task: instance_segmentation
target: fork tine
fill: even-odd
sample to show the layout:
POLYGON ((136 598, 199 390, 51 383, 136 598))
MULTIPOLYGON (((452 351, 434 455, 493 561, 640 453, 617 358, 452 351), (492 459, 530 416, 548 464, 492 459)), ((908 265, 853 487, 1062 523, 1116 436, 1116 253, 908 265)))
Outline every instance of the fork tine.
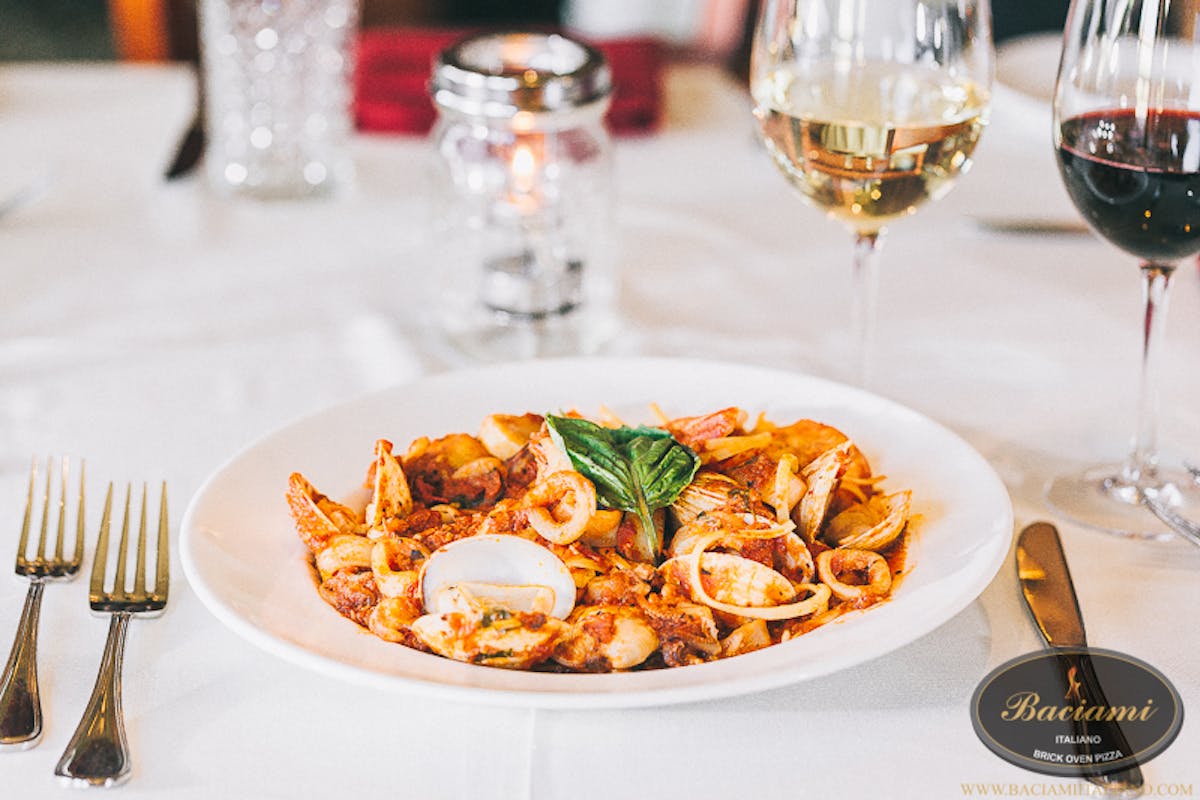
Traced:
POLYGON ((158 532, 156 573, 154 593, 165 601, 169 588, 169 554, 168 535, 169 527, 168 522, 167 485, 164 480, 161 491, 159 526, 158 532))
POLYGON ((79 465, 80 476, 79 481, 79 494, 77 508, 77 516, 75 548, 73 557, 69 563, 71 571, 78 570, 82 562, 85 536, 85 461, 81 459, 79 465))
POLYGON ((63 457, 60 463, 61 483, 58 504, 58 522, 56 531, 54 561, 61 564, 63 557, 63 553, 66 513, 67 482, 69 466, 68 457, 63 457))
POLYGON ((48 528, 49 510, 49 502, 51 486, 52 472, 52 459, 48 458, 45 491, 43 498, 42 516, 36 557, 39 562, 43 562, 45 558, 45 548, 48 528))
POLYGON ((126 563, 128 555, 131 494, 131 485, 127 484, 121 535, 118 544, 118 553, 112 593, 114 599, 122 600, 127 598, 126 585, 126 563))
POLYGON ((145 580, 147 511, 147 487, 144 481, 141 503, 141 509, 136 550, 136 564, 133 589, 136 594, 147 591, 145 580))
POLYGON ((18 568, 24 566, 30 529, 35 485, 37 473, 37 463, 36 458, 32 460, 27 495, 27 500, 17 552, 17 562, 18 568))
POLYGON ((90 599, 94 602, 103 594, 109 541, 113 487, 111 481, 108 486, 97 542, 89 589, 90 599))

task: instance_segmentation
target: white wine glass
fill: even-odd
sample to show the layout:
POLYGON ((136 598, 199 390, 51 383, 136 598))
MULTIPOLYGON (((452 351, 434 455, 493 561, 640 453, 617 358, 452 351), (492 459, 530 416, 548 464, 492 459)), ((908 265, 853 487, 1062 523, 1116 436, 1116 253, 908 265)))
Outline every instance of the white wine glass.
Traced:
POLYGON ((1073 201, 1095 232, 1140 262, 1144 302, 1138 418, 1130 452, 1123 463, 1103 465, 1053 479, 1045 490, 1049 504, 1071 520, 1100 530, 1140 538, 1169 538, 1171 533, 1140 505, 1142 493, 1154 495, 1191 518, 1200 518, 1200 489, 1184 470, 1160 467, 1157 452, 1158 395, 1156 377, 1165 323, 1170 280, 1178 262, 1200 252, 1200 43, 1200 3, 1196 0, 1073 0, 1069 12, 1054 102, 1054 140, 1061 176, 1073 201))
POLYGON ((988 0, 764 0, 751 49, 751 89, 762 140, 778 168, 808 202, 849 228, 854 236, 853 364, 859 384, 869 385, 876 312, 877 256, 887 226, 949 191, 960 174, 966 171, 986 120, 994 58, 988 0))

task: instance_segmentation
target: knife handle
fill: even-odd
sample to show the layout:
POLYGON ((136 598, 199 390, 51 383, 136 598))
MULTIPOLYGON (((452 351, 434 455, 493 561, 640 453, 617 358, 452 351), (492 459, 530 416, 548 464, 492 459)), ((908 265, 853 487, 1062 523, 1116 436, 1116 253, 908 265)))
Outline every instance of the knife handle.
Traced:
MULTIPOLYGON (((1078 702, 1085 703, 1090 706, 1107 706, 1108 702, 1095 671, 1091 658, 1086 652, 1069 652, 1058 655, 1063 671, 1063 675, 1067 680, 1069 693, 1072 689, 1078 692, 1078 702)), ((1104 788, 1114 795, 1124 797, 1136 797, 1142 793, 1144 779, 1139 766, 1135 763, 1109 772, 1090 773, 1085 776, 1093 784, 1104 788)), ((1082 720, 1072 720, 1073 729, 1081 738, 1093 733, 1102 732, 1103 740, 1112 743, 1124 754, 1131 754, 1132 750, 1118 722, 1103 720, 1094 721, 1082 720)), ((1080 753, 1091 751, 1077 748, 1080 753)))

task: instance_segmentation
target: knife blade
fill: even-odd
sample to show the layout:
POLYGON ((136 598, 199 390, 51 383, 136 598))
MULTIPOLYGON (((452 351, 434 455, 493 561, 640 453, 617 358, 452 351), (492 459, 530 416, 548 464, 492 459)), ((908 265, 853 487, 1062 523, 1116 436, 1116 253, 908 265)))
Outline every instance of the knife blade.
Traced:
MULTIPOLYGON (((1048 522, 1035 522, 1023 529, 1019 536, 1016 551, 1018 577, 1026 604, 1043 639, 1050 648, 1086 648, 1086 634, 1073 583, 1057 529, 1048 522)), ((1081 678, 1081 693, 1089 705, 1108 705, 1090 658, 1084 653, 1062 653, 1060 660, 1065 675, 1072 671, 1081 678)), ((1085 776, 1088 781, 1103 788, 1112 796, 1137 797, 1142 793, 1144 781, 1140 768, 1135 765, 1112 773, 1085 776)), ((1076 721, 1075 726, 1080 736, 1086 736, 1089 726, 1112 727, 1112 740, 1120 743, 1122 752, 1132 752, 1116 723, 1076 721)))
POLYGON ((1072 580, 1057 531, 1053 525, 1043 522, 1035 522, 1026 527, 1020 534, 1016 553, 1018 574, 1025 601, 1044 640, 1051 647, 1086 647, 1086 636, 1072 580))

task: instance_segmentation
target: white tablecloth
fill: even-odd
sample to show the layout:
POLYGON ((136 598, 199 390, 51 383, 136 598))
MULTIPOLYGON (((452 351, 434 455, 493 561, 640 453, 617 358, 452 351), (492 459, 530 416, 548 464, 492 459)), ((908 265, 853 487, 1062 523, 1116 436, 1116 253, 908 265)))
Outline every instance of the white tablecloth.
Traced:
MULTIPOLYGON (((422 235, 424 142, 409 138, 356 139, 356 191, 336 201, 277 205, 217 202, 197 178, 167 185, 160 176, 192 108, 190 75, 174 68, 30 65, 0 68, 0 177, 9 185, 49 174, 46 196, 0 222, 0 527, 6 564, 16 540, 30 456, 72 452, 89 457, 93 520, 104 481, 168 479, 175 521, 205 476, 252 439, 296 417, 353 396, 451 366, 424 323, 410 286, 436 261, 422 235)), ((264 654, 226 630, 197 601, 177 568, 169 612, 157 622, 133 624, 126 658, 125 711, 136 764, 124 797, 695 798, 747 796, 952 798, 989 791, 1035 794, 1069 791, 1074 782, 1040 777, 999 761, 974 737, 968 697, 988 669, 1040 645, 1021 604, 1011 560, 975 603, 934 632, 889 655, 830 677, 759 695, 667 708, 599 713, 490 709, 377 692, 335 681, 264 654)), ((1091 236, 996 234, 973 216, 1071 218, 1048 146, 1048 109, 1001 90, 974 170, 947 199, 896 225, 883 253, 877 391, 947 423, 989 458, 1011 491, 1019 525, 1049 515, 1039 496, 1047 475, 1122 454, 1133 423, 1140 312, 1138 273, 1129 259, 1091 236)), ((684 66, 669 73, 667 122, 660 134, 617 144, 623 331, 614 351, 728 358, 837 377, 847 332, 849 240, 845 232, 801 204, 754 141, 746 93, 711 69, 684 66)), ((1190 614, 1200 606, 1200 551, 1186 544, 1123 542, 1060 523, 1092 642, 1145 658, 1176 682, 1188 710, 1200 708, 1200 646, 1190 614)), ((47 589, 40 628, 46 738, 36 750, 0 754, 0 795, 9 799, 60 796, 52 771, 89 694, 107 625, 86 614, 86 580, 47 589)), ((1166 460, 1200 459, 1200 280, 1192 265, 1178 273, 1164 361, 1162 438, 1166 460)), ((1145 768, 1149 783, 1200 791, 1200 729, 1188 723, 1175 745, 1145 768)), ((14 631, 25 583, 0 579, 0 648, 14 631)))

